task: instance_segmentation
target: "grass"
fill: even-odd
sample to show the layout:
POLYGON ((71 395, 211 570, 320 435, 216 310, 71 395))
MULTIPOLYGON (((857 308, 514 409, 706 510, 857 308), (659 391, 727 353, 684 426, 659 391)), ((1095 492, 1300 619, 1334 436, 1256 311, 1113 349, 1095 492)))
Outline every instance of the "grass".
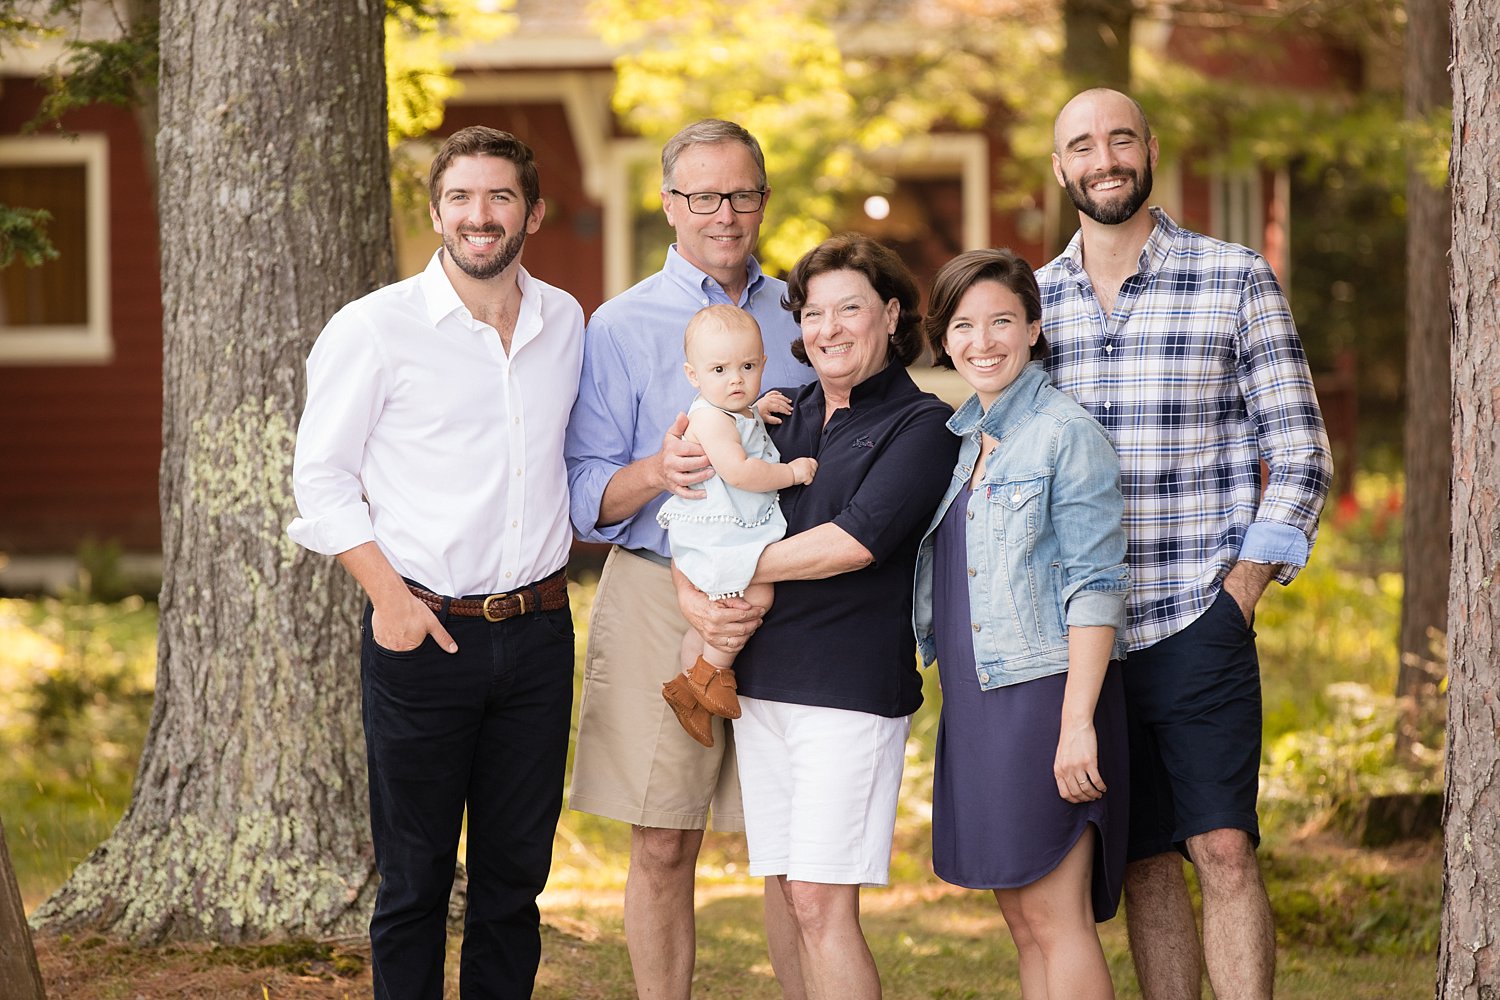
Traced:
MULTIPOLYGON (((1272 588, 1258 614, 1266 705, 1265 841, 1261 853, 1281 943, 1278 996, 1311 1000, 1412 997, 1432 994, 1441 881, 1441 846, 1430 840, 1379 851, 1354 849, 1318 825, 1337 808, 1388 779, 1389 692, 1395 678, 1395 631, 1399 605, 1399 483, 1367 475, 1358 484, 1358 505, 1330 513, 1311 564, 1290 589, 1272 588)), ((26 905, 36 906, 109 831, 125 807, 147 719, 154 673, 156 608, 138 598, 100 604, 76 598, 59 600, 0 600, 0 810, 26 905)), ((931 765, 939 696, 929 670, 927 703, 913 722, 889 889, 867 891, 862 898, 865 927, 891 999, 1017 998, 1015 953, 992 898, 936 881, 928 859, 931 765)), ((40 939, 39 950, 52 995, 87 1000, 121 997, 345 998, 369 995, 368 944, 356 941, 236 949, 180 943, 146 950, 97 936, 40 939)), ((625 825, 565 810, 559 826, 551 881, 543 897, 544 959, 536 995, 543 1000, 614 998, 631 994, 621 906, 630 833, 625 825)), ((759 885, 747 878, 743 838, 709 833, 699 862, 697 997, 777 998, 761 930, 759 885)), ((1137 997, 1121 919, 1100 926, 1119 997, 1137 997)), ((572 585, 581 660, 593 587, 588 580, 572 585)), ((456 996, 457 940, 451 942, 450 995, 456 996)), ((1409 785, 1433 787, 1432 772, 1401 778, 1409 785)))

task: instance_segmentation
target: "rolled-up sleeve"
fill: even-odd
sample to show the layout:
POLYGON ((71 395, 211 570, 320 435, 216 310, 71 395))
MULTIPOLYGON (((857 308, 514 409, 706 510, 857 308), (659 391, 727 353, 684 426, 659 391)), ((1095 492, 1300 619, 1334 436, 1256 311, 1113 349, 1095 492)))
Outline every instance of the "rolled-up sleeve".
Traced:
POLYGON ((1294 578, 1316 539, 1319 518, 1332 481, 1331 453, 1306 357, 1285 297, 1267 263, 1257 259, 1249 272, 1241 304, 1238 379, 1269 475, 1250 533, 1259 551, 1242 552, 1242 556, 1281 563, 1277 579, 1285 585, 1294 578), (1295 530, 1306 539, 1306 547, 1286 543, 1286 527, 1295 530), (1273 530, 1256 531, 1263 525, 1273 530))
POLYGON ((1060 545, 1064 586, 1062 596, 1065 623, 1070 627, 1107 626, 1116 629, 1116 657, 1123 655, 1128 579, 1119 458, 1102 429, 1090 419, 1079 417, 1064 424, 1059 435, 1049 519, 1060 545))
POLYGON ((307 362, 308 399, 298 430, 293 472, 293 487, 299 515, 287 528, 288 535, 297 543, 313 551, 333 556, 375 539, 369 509, 363 495, 360 473, 366 442, 379 417, 386 390, 386 366, 381 363, 377 336, 348 308, 335 316, 320 335, 307 362))
POLYGON ((604 492, 614 474, 634 460, 636 418, 641 403, 627 357, 608 322, 596 315, 586 329, 580 386, 566 432, 564 452, 570 491, 570 517, 577 537, 586 541, 613 543, 621 540, 631 519, 603 527, 597 523, 604 492))

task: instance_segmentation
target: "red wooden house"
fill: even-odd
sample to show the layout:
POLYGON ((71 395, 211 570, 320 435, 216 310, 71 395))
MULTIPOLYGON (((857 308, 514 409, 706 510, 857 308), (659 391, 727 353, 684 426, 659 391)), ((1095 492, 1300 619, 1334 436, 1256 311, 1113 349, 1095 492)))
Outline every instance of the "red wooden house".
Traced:
MULTIPOLYGON (((0 51, 0 202, 52 211, 51 234, 63 257, 35 270, 12 264, 0 278, 0 590, 70 581, 74 556, 83 540, 111 541, 148 563, 160 547, 157 478, 161 429, 161 317, 156 220, 137 122, 130 111, 102 106, 69 114, 64 124, 76 137, 21 133, 43 97, 37 79, 58 53, 0 51)), ((536 275, 572 291, 588 311, 656 266, 671 234, 657 217, 642 214, 633 178, 653 168, 659 151, 621 129, 609 106, 612 54, 582 21, 580 3, 521 2, 518 32, 467 55, 459 73, 465 89, 448 107, 443 133, 477 122, 514 131, 535 148, 549 209, 544 227, 527 245, 526 264, 536 275)), ((999 211, 995 206, 1005 145, 997 128, 934 134, 917 149, 891 151, 896 184, 883 219, 852 211, 849 224, 892 242, 925 281, 953 253, 976 246, 1007 244, 1042 263, 1049 189, 1031 209, 999 211)), ((1287 280, 1287 176, 1264 170, 1233 177, 1206 177, 1173 165, 1158 173, 1156 199, 1188 226, 1261 249, 1287 280)), ((1358 57, 1311 39, 1270 71, 1278 83, 1311 87, 1360 86, 1358 57)), ((1243 64, 1221 65, 1202 28, 1152 26, 1147 44, 1219 74, 1243 72, 1243 64)), ((418 271, 437 242, 423 218, 398 229, 398 271, 418 271)))

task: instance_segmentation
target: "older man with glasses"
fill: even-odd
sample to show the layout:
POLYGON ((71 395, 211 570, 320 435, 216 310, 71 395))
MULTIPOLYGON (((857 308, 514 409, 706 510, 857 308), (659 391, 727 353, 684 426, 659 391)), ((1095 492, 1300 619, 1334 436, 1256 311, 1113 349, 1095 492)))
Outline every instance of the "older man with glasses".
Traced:
MULTIPOLYGON (((764 274, 753 256, 770 191, 758 140, 737 124, 711 119, 687 126, 667 143, 662 154, 662 205, 676 236, 662 270, 602 305, 587 325, 582 381, 565 443, 573 525, 581 539, 613 544, 601 578, 591 619, 570 808, 632 823, 631 859, 625 898, 626 937, 639 995, 686 1000, 690 995, 695 950, 694 885, 696 861, 710 812, 717 830, 744 829, 730 724, 714 719, 714 746, 705 750, 681 728, 660 689, 680 671, 679 644, 689 624, 678 607, 665 531, 655 515, 668 494, 703 497, 695 487, 711 475, 700 447, 682 439, 694 390, 683 373, 683 334, 689 318, 704 306, 721 302, 745 309, 760 323, 768 359, 763 384, 766 388, 804 385, 812 375, 789 352, 800 331, 781 304, 785 283, 764 274)), ((768 889, 767 922, 773 964, 779 971, 796 967, 796 950, 779 892, 768 889)), ((753 633, 762 612, 732 599, 699 612, 716 618, 718 631, 753 633)))

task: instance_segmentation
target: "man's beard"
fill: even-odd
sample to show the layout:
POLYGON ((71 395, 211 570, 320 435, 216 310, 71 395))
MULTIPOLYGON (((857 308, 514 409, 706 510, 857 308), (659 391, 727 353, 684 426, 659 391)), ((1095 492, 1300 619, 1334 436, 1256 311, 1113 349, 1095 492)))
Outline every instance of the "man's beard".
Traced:
POLYGON ((1149 198, 1153 185, 1152 167, 1148 160, 1141 175, 1124 167, 1118 167, 1102 175, 1097 174, 1087 175, 1080 181, 1070 178, 1066 179, 1066 189, 1075 207, 1093 220, 1104 225, 1118 225, 1133 217, 1149 198), (1132 182, 1133 189, 1127 188, 1127 196, 1104 204, 1094 200, 1084 185, 1100 179, 1116 177, 1125 178, 1132 182))
POLYGON ((477 280, 488 280, 500 274, 516 260, 522 250, 526 236, 524 228, 509 238, 505 238, 503 226, 488 226, 478 229, 465 229, 452 238, 445 233, 443 241, 446 254, 466 275, 477 280), (501 237, 499 252, 484 261, 475 261, 466 255, 467 247, 461 238, 465 235, 497 235, 501 237))

